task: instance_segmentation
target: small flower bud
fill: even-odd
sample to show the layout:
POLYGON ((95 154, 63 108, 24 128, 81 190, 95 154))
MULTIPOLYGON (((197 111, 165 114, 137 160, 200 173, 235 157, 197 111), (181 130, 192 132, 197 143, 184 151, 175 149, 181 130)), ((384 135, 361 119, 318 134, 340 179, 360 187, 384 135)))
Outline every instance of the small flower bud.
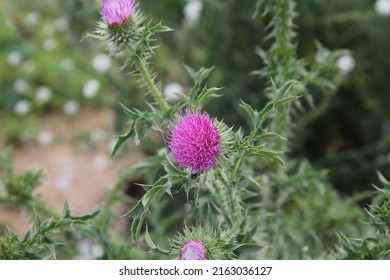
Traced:
POLYGON ((182 246, 180 253, 180 259, 183 260, 206 260, 206 252, 201 240, 196 241, 190 240, 182 246))
POLYGON ((104 21, 109 27, 113 27, 120 26, 126 23, 127 21, 132 15, 135 12, 137 5, 133 0, 104 0, 101 9, 102 16, 104 21))

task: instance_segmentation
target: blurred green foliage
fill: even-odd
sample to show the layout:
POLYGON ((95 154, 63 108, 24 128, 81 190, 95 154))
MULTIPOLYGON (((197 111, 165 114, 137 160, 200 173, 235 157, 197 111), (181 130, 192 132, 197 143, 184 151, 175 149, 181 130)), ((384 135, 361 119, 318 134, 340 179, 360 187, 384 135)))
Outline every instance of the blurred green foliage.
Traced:
MULTIPOLYGON (((376 180, 375 171, 379 170, 386 176, 390 175, 390 166, 388 156, 390 141, 390 117, 387 108, 390 103, 390 87, 385 79, 390 67, 390 59, 387 53, 390 41, 383 31, 390 29, 390 16, 381 16, 375 11, 373 2, 368 0, 324 1, 304 1, 297 2, 297 37, 298 55, 308 66, 315 60, 315 40, 332 50, 339 48, 350 49, 356 65, 321 115, 301 123, 290 151, 294 157, 308 157, 317 167, 330 169, 331 182, 341 191, 348 194, 365 189, 376 180)), ((61 109, 66 101, 74 100, 79 104, 110 104, 118 112, 116 126, 119 131, 123 124, 121 109, 115 104, 118 99, 125 105, 142 107, 140 100, 131 78, 124 79, 122 75, 99 73, 91 64, 94 56, 105 51, 88 41, 80 41, 85 34, 93 30, 98 16, 99 3, 89 0, 65 1, 49 1, 33 4, 29 1, 3 1, 4 8, 0 13, 1 37, 0 56, 2 63, 0 106, 3 111, 13 114, 18 100, 30 101, 33 114, 44 112, 51 109, 61 109), (90 79, 99 80, 98 99, 90 100, 82 95, 83 86, 90 79), (50 86, 54 96, 49 102, 39 103, 36 98, 36 89, 42 86, 50 86), (55 42, 55 48, 49 52, 42 47, 46 43, 55 42), (6 63, 13 57, 18 64, 13 66, 6 63), (17 92, 18 87, 23 93, 17 92)), ((139 3, 149 18, 158 22, 161 18, 164 24, 177 30, 170 36, 160 36, 160 47, 157 51, 155 65, 164 85, 173 82, 180 82, 187 90, 191 78, 185 78, 182 62, 195 68, 216 66, 208 83, 223 87, 223 96, 218 104, 211 104, 206 108, 215 115, 222 117, 230 125, 246 125, 242 109, 238 106, 240 98, 255 106, 264 106, 266 99, 261 90, 267 86, 265 81, 248 73, 261 68, 263 63, 254 51, 259 46, 265 50, 270 46, 265 37, 265 19, 259 16, 251 17, 255 10, 255 1, 204 1, 199 22, 190 25, 185 22, 184 8, 187 2, 183 0, 160 1, 144 0, 139 3)), ((20 138, 8 129, 11 142, 20 138)), ((118 64, 113 58, 113 69, 118 64)))
MULTIPOLYGON (((324 1, 320 0, 299 0, 297 4, 296 30, 297 54, 301 63, 314 73, 333 74, 337 56, 329 58, 334 64, 323 64, 321 69, 315 67, 329 50, 350 49, 354 63, 340 87, 323 103, 315 84, 309 88, 313 95, 313 103, 319 106, 315 114, 298 114, 290 128, 294 136, 289 144, 289 157, 293 159, 288 180, 264 176, 259 179, 265 186, 257 212, 264 226, 254 238, 264 247, 259 254, 240 250, 244 257, 303 258, 389 258, 388 208, 388 183, 384 178, 379 182, 375 171, 380 170, 384 177, 390 177, 390 114, 387 108, 390 104, 390 87, 386 80, 390 66, 390 58, 387 53, 390 45, 390 37, 385 34, 390 28, 390 16, 380 16, 374 9, 373 0, 324 1), (370 188, 372 183, 385 186, 368 210, 374 223, 367 227, 359 221, 366 217, 355 204, 370 196, 363 194, 351 195, 370 188), (333 190, 333 186, 349 197, 345 199, 333 190), (335 229, 342 229, 342 233, 335 233, 335 229), (273 212, 278 218, 267 215, 273 212), (311 163, 307 162, 301 158, 308 158, 311 163), (348 237, 357 237, 354 242, 348 237), (339 238, 345 242, 338 243, 339 238)), ((90 41, 78 41, 88 32, 94 30, 99 4, 92 0, 32 2, 19 0, 4 2, 5 8, 0 10, 0 62, 0 106, 3 116, 0 130, 12 142, 17 142, 27 126, 15 126, 19 121, 52 110, 62 109, 66 102, 72 100, 81 105, 109 105, 117 110, 117 127, 120 131, 124 123, 122 110, 116 105, 118 100, 128 106, 144 107, 133 80, 115 71, 100 72, 91 64, 95 56, 105 51, 98 45, 90 41), (97 98, 92 100, 82 95, 84 84, 92 78, 100 82, 97 98), (36 102, 37 88, 48 85, 54 94, 50 102, 36 102), (25 115, 15 112, 16 104, 22 100, 29 101, 31 108, 25 115)), ((207 83, 221 88, 222 97, 216 102, 207 104, 206 108, 212 115, 225 120, 227 124, 249 130, 246 113, 239 105, 241 99, 257 108, 262 108, 269 98, 263 93, 269 85, 269 80, 250 74, 265 67, 263 59, 254 52, 259 47, 267 51, 272 43, 266 39, 267 16, 261 18, 261 6, 255 16, 256 1, 214 0, 204 1, 199 21, 189 24, 185 20, 184 11, 187 0, 169 0, 165 1, 143 0, 140 5, 146 15, 155 22, 161 21, 177 31, 171 36, 160 36, 154 66, 164 85, 177 81, 188 91, 191 81, 182 62, 195 68, 216 66, 207 83)), ((193 215, 185 206, 172 203, 170 198, 164 197, 159 204, 150 205, 154 215, 146 218, 151 225, 151 237, 160 244, 166 243, 163 233, 172 230, 172 224, 180 218, 193 215)), ((40 209, 47 215, 41 203, 35 204, 32 193, 39 181, 40 174, 28 173, 18 176, 10 175, 6 181, 7 201, 11 200, 19 206, 18 199, 31 201, 30 209, 40 209)), ((120 243, 110 244, 109 223, 113 213, 106 210, 95 224, 103 231, 86 232, 105 248, 103 258, 147 258, 140 252, 125 252, 120 243)), ((9 244, 18 244, 15 253, 25 241, 11 235, 1 241, 9 244)), ((107 204, 111 207, 122 191, 122 181, 109 198, 107 204)), ((55 230, 37 221, 36 231, 32 231, 33 238, 41 232, 55 230)), ((161 157, 157 156, 148 163, 157 170, 161 167, 161 157)), ((66 217, 57 219, 66 227, 71 221, 70 214, 64 211, 66 217)), ((121 64, 112 57, 112 69, 121 64)), ((211 198, 206 194, 204 204, 211 198)), ((18 258, 30 258, 26 254, 18 258)), ((311 106, 303 104, 305 110, 311 106)), ((132 246, 131 242, 126 244, 127 248, 132 246)))
MULTIPOLYGON (((316 40, 330 50, 339 49, 350 49, 355 65, 342 85, 330 99, 321 113, 298 122, 294 128, 296 132, 291 148, 292 157, 308 157, 318 168, 327 168, 333 185, 343 193, 348 194, 369 188, 373 182, 377 182, 376 170, 380 170, 385 176, 390 176, 389 148, 390 144, 390 115, 387 109, 390 104, 390 87, 386 79, 390 66, 390 58, 387 53, 390 46, 390 40, 385 31, 390 29, 390 16, 381 16, 375 10, 375 1, 367 0, 323 1, 297 0, 296 38, 298 55, 308 67, 315 62, 316 40)), ((250 17, 254 14, 256 1, 236 1, 232 0, 220 1, 204 1, 199 23, 189 26, 185 24, 184 8, 187 1, 161 1, 143 0, 140 5, 151 18, 162 19, 164 23, 177 31, 171 36, 163 36, 161 47, 157 50, 156 67, 165 82, 175 81, 186 85, 189 81, 183 81, 181 61, 195 68, 216 66, 208 82, 213 85, 225 88, 221 91, 223 95, 218 103, 210 104, 206 107, 212 114, 222 118, 230 125, 245 126, 243 111, 239 106, 240 98, 256 107, 262 107, 268 99, 261 93, 267 85, 266 80, 248 74, 263 67, 262 59, 253 52, 259 46, 263 49, 270 47, 270 42, 265 39, 266 34, 265 29, 267 19, 259 16, 263 11, 259 9, 257 17, 250 17)))

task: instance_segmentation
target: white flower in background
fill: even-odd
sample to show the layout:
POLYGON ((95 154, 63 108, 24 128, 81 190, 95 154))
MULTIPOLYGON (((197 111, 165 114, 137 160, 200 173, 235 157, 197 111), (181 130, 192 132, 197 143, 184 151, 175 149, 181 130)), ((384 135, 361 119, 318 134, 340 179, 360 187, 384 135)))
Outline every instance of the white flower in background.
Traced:
POLYGON ((309 251, 310 249, 310 247, 306 245, 302 247, 302 251, 305 253, 309 251))
POLYGON ((53 92, 51 88, 47 86, 41 86, 37 88, 36 93, 36 99, 38 103, 44 103, 48 102, 51 98, 53 94, 53 92))
POLYGON ((37 140, 38 144, 42 147, 47 147, 51 145, 53 141, 54 137, 52 132, 50 131, 40 131, 37 136, 37 140))
POLYGON ((184 9, 184 16, 185 16, 184 20, 186 25, 192 26, 198 24, 198 23, 200 19, 203 7, 203 2, 200 0, 189 0, 185 6, 184 9))
POLYGON ((64 16, 57 18, 54 22, 54 24, 55 28, 59 31, 64 31, 69 27, 69 23, 68 19, 64 16))
POLYGON ((375 4, 375 9, 377 13, 381 16, 386 16, 390 15, 390 0, 377 0, 375 4))
POLYGON ((34 71, 36 67, 35 68, 35 64, 32 60, 28 60, 24 62, 23 62, 21 66, 23 71, 26 73, 30 73, 34 71))
POLYGON ((75 256, 75 260, 88 260, 100 258, 103 255, 104 251, 103 247, 99 244, 93 243, 89 240, 85 239, 78 242, 77 245, 78 253, 76 257, 75 256))
POLYGON ((30 85, 28 81, 29 80, 27 80, 23 78, 19 78, 14 81, 13 87, 15 91, 16 92, 20 94, 24 94, 25 93, 30 89, 30 85))
POLYGON ((183 94, 183 88, 180 84, 176 83, 170 83, 164 87, 163 94, 166 99, 167 100, 171 102, 175 102, 179 100, 180 98, 181 97, 177 94, 183 94))
POLYGON ((69 71, 74 69, 74 61, 70 58, 65 58, 67 59, 63 59, 60 63, 61 64, 59 64, 62 69, 66 71, 69 71))
POLYGON ((19 115, 21 115, 21 116, 26 114, 30 111, 31 107, 31 103, 27 100, 21 100, 17 101, 14 107, 14 112, 19 115))
POLYGON ((53 51, 56 47, 57 46, 57 42, 52 38, 49 38, 45 40, 42 45, 44 50, 49 51, 53 51))
POLYGON ((72 115, 76 114, 79 110, 80 106, 78 102, 74 100, 69 100, 71 101, 67 101, 63 106, 63 110, 66 115, 72 115))
POLYGON ((25 18, 25 23, 28 25, 35 25, 40 21, 41 17, 41 15, 39 13, 35 11, 32 11, 28 13, 27 14, 25 18))
POLYGON ((7 63, 11 66, 16 66, 20 64, 22 60, 22 56, 20 52, 16 51, 13 51, 9 53, 7 57, 7 63))
POLYGON ((55 27, 51 24, 46 24, 42 29, 43 34, 47 36, 51 36, 53 35, 55 31, 55 27))
POLYGON ((339 69, 346 73, 347 73, 351 72, 354 68, 356 64, 355 60, 354 59, 351 55, 347 54, 343 55, 338 59, 336 63, 339 69))
POLYGON ((108 55, 104 54, 97 54, 93 59, 92 64, 96 71, 97 71, 101 73, 107 72, 111 66, 112 64, 111 58, 108 55))
POLYGON ((89 79, 85 84, 83 88, 82 93, 85 98, 91 99, 95 97, 96 97, 97 93, 100 88, 100 83, 98 80, 94 79, 89 79))

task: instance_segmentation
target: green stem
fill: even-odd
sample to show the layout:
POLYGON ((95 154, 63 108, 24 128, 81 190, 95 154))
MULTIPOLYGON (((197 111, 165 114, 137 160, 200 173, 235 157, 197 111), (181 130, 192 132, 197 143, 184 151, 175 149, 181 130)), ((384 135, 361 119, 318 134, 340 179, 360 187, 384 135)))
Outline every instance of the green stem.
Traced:
POLYGON ((241 167, 243 159, 246 154, 246 151, 244 150, 242 151, 241 151, 239 155, 236 163, 235 164, 231 173, 230 180, 232 182, 234 182, 236 176, 238 172, 238 171, 241 167))
POLYGON ((140 72, 149 89, 155 100, 160 106, 160 108, 164 111, 168 111, 169 107, 168 105, 163 98, 161 94, 161 92, 157 87, 146 64, 146 63, 143 59, 138 56, 135 56, 137 65, 140 72))
MULTIPOLYGON (((216 198, 218 198, 219 205, 220 205, 223 212, 222 214, 224 215, 229 224, 233 224, 230 201, 229 197, 227 194, 222 181, 220 181, 216 180, 213 185, 215 192, 216 198)), ((218 178, 219 177, 219 173, 217 172, 216 174, 218 178)))

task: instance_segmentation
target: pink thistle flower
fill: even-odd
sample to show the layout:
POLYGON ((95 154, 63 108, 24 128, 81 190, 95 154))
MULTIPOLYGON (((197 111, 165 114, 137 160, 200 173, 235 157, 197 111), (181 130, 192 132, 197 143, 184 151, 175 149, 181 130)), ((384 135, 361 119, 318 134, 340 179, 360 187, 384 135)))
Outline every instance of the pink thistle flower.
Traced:
POLYGON ((174 157, 175 161, 178 162, 180 167, 184 169, 189 168, 194 173, 198 173, 210 170, 212 166, 218 165, 217 158, 221 153, 220 135, 218 130, 210 118, 207 113, 196 112, 188 109, 184 112, 180 112, 176 114, 174 122, 171 123, 168 128, 169 129, 168 136, 165 141, 169 148, 170 152, 174 157))
POLYGON ((206 252, 201 240, 196 241, 190 240, 182 246, 180 253, 180 259, 183 260, 206 260, 206 252))
POLYGON ((134 0, 103 0, 103 5, 102 3, 101 11, 103 18, 104 22, 111 27, 115 26, 119 26, 125 23, 128 19, 135 11, 138 5, 134 0))

